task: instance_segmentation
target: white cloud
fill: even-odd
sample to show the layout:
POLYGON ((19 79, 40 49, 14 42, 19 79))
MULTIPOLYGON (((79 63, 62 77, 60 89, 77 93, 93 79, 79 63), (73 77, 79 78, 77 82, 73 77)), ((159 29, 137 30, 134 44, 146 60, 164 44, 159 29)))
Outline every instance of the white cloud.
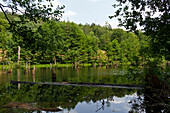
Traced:
POLYGON ((71 17, 69 16, 73 16, 77 15, 77 13, 73 11, 67 11, 62 15, 66 17, 68 16, 71 17))
POLYGON ((98 1, 96 0, 90 0, 88 1, 94 2, 98 1))

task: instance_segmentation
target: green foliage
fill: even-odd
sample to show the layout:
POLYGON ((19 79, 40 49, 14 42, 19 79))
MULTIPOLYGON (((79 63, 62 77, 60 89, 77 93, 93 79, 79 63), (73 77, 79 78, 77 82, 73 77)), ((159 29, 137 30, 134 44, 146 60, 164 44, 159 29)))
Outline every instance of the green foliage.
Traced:
POLYGON ((1 50, 2 48, 2 52, 0 56, 1 58, 2 56, 2 61, 0 62, 4 62, 10 59, 6 59, 5 55, 6 56, 5 54, 10 51, 6 51, 8 48, 10 50, 11 45, 13 45, 13 43, 14 43, 12 39, 12 35, 7 29, 9 26, 8 22, 4 19, 0 19, 0 43, 1 41, 0 46, 1 50))
POLYGON ((161 1, 163 0, 137 0, 139 1, 133 0, 117 0, 117 4, 113 4, 114 8, 117 8, 117 11, 116 11, 114 16, 110 16, 110 18, 123 16, 123 18, 120 18, 118 19, 121 26, 123 26, 128 30, 138 33, 137 27, 139 26, 143 27, 143 29, 146 35, 150 37, 151 41, 150 43, 153 51, 155 55, 159 55, 161 56, 162 54, 168 56, 168 55, 170 51, 170 36, 169 34, 170 24, 169 20, 170 16, 169 1, 167 0, 161 1))
MULTIPOLYGON (((64 63, 97 63, 114 62, 131 63, 135 65, 146 63, 152 58, 151 52, 151 48, 149 44, 150 39, 141 32, 137 35, 131 32, 128 32, 121 29, 111 29, 107 23, 104 27, 99 26, 94 24, 90 25, 86 24, 87 25, 78 25, 72 22, 58 22, 51 20, 47 22, 43 22, 40 24, 36 24, 36 28, 33 23, 34 22, 30 22, 20 25, 22 26, 16 26, 15 28, 20 31, 20 35, 16 32, 11 32, 11 30, 8 30, 9 24, 5 19, 1 19, 1 27, 2 31, 1 36, 1 47, 6 53, 6 58, 4 58, 4 63, 10 60, 13 62, 17 62, 18 52, 18 46, 22 47, 21 48, 21 60, 22 62, 41 63, 51 63, 55 62, 64 63)), ((15 15, 14 18, 15 21, 15 15)))
MULTIPOLYGON (((59 17, 61 17, 63 12, 62 9, 66 6, 59 6, 55 9, 52 9, 53 5, 51 0, 47 0, 47 1, 46 5, 43 5, 42 0, 26 0, 22 1, 18 0, 3 0, 2 4, 1 2, 0 4, 0 8, 2 12, 0 14, 2 18, 0 24, 4 26, 4 29, 1 25, 0 28, 1 32, 0 37, 1 42, 0 47, 1 49, 2 47, 3 51, 7 50, 7 59, 9 59, 16 60, 17 52, 16 48, 19 46, 22 46, 20 47, 25 49, 23 50, 22 48, 22 55, 23 60, 27 60, 34 61, 37 56, 37 55, 34 54, 36 53, 35 46, 36 48, 35 41, 35 37, 31 36, 35 34, 36 28, 35 26, 39 26, 43 21, 47 21, 50 19, 55 20, 59 20, 59 17), (8 29, 13 35, 12 40, 8 38, 9 33, 7 34, 5 29, 8 29), (4 9, 7 8, 11 10, 11 13, 7 13, 9 12, 4 9), (34 57, 34 60, 31 60, 31 57, 34 57), (3 22, 2 20, 7 19, 3 22), (21 10, 22 7, 22 12, 21 10), (8 47, 3 47, 6 46, 8 47), (8 45, 7 43, 8 41, 8 45)), ((4 51, 3 54, 5 54, 4 51)))
POLYGON ((112 36, 111 35, 111 40, 117 39, 119 43, 125 39, 126 39, 127 35, 126 37, 127 33, 127 32, 122 29, 113 29, 112 36))
POLYGON ((123 40, 121 43, 121 49, 122 47, 121 52, 122 52, 125 57, 126 55, 127 60, 131 62, 131 63, 135 62, 136 64, 138 61, 139 53, 140 45, 138 37, 134 34, 132 33, 128 33, 127 36, 128 36, 127 39, 123 40))
POLYGON ((44 1, 40 0, 26 0, 22 1, 18 0, 3 0, 3 3, 0 4, 0 7, 3 12, 5 15, 5 16, 8 20, 10 25, 17 23, 19 22, 15 21, 11 21, 6 15, 6 12, 4 10, 5 7, 7 7, 12 11, 12 15, 16 14, 17 13, 21 13, 21 15, 19 15, 20 21, 19 19, 20 23, 24 22, 24 24, 26 20, 34 21, 35 22, 39 22, 37 21, 41 20, 45 21, 51 18, 52 19, 58 20, 60 16, 62 16, 63 11, 60 11, 66 6, 60 6, 62 7, 58 6, 56 9, 52 9, 53 7, 52 1, 50 0, 46 0, 47 4, 46 5, 42 3, 44 1), (25 9, 21 11, 20 8, 21 8, 25 9))
POLYGON ((96 102, 100 100, 115 96, 120 97, 122 97, 126 95, 132 94, 137 91, 135 90, 122 89, 110 88, 104 88, 84 87, 79 87, 67 86, 63 86, 43 85, 29 85, 21 84, 21 87, 19 91, 18 89, 18 85, 14 84, 11 84, 11 85, 0 97, 3 101, 0 102, 0 106, 8 104, 10 102, 32 103, 36 103, 35 106, 43 108, 55 108, 60 106, 61 107, 64 109, 74 109, 77 104, 84 101, 88 103, 91 101, 96 102))

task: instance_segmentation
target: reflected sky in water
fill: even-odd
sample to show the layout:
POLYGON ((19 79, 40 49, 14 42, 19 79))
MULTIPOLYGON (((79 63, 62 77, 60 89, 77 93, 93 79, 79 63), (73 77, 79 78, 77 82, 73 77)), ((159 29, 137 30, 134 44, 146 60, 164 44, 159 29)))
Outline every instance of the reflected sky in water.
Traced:
MULTIPOLYGON (((138 97, 136 93, 135 93, 131 95, 124 95, 126 96, 121 98, 117 97, 113 96, 115 97, 113 97, 114 101, 109 101, 109 105, 108 106, 107 99, 104 99, 105 102, 103 107, 102 101, 98 101, 94 103, 95 102, 90 101, 89 103, 85 102, 79 102, 74 109, 69 110, 67 109, 63 109, 63 111, 59 112, 56 113, 128 113, 131 109, 131 103, 128 103, 133 100, 134 100, 138 97)), ((42 113, 46 113, 46 111, 42 111, 42 113)), ((53 112, 49 112, 47 113, 51 113, 53 112)), ((144 113, 144 112, 145 111, 141 112, 144 113)))
MULTIPOLYGON (((31 70, 26 74, 24 74, 24 69, 20 69, 14 70, 12 74, 2 73, 0 73, 0 81, 1 87, 3 86, 8 87, 9 85, 9 81, 12 80, 20 81, 37 82, 52 82, 54 78, 56 82, 70 81, 73 82, 84 82, 109 83, 128 84, 139 83, 142 81, 133 81, 127 78, 127 75, 125 75, 126 71, 126 69, 113 69, 115 68, 106 69, 105 67, 97 68, 90 67, 86 67, 79 70, 78 72, 71 68, 60 68, 56 69, 56 76, 52 75, 52 73, 50 69, 37 69, 34 76, 33 74, 32 76, 31 70)), ((84 88, 88 91, 88 88, 83 87, 75 89, 80 92, 81 98, 77 97, 74 95, 70 95, 69 96, 65 98, 71 98, 74 103, 74 99, 78 99, 82 101, 75 101, 76 103, 74 107, 69 107, 69 103, 66 103, 65 100, 61 100, 64 98, 60 97, 60 98, 61 102, 64 102, 70 109, 69 111, 67 108, 63 108, 63 111, 59 112, 55 112, 58 113, 113 113, 128 113, 132 108, 132 103, 128 103, 131 101, 136 100, 140 97, 139 96, 143 98, 143 94, 137 95, 136 91, 139 91, 137 90, 133 90, 133 91, 129 89, 123 90, 124 89, 119 90, 118 88, 102 89, 89 88, 90 92, 86 93, 89 95, 83 96, 82 89, 84 88), (101 93, 109 93, 109 94, 99 94, 101 93), (110 93, 114 96, 109 96, 110 93), (96 97, 95 99, 95 93, 97 93, 96 97), (106 91, 104 92, 99 92, 101 91, 106 91)), ((26 94, 26 92, 22 94, 19 93, 23 90, 22 86, 18 88, 20 91, 16 88, 14 92, 14 96, 22 95, 26 94)), ((17 113, 19 110, 15 109, 12 109, 13 113, 17 113)), ((51 87, 53 93, 57 89, 54 88, 56 87, 51 87)), ((55 94, 48 97, 53 96, 57 99, 58 94, 55 94), (57 95, 56 97, 54 95, 55 95, 57 95)), ((30 111, 30 113, 38 113, 38 111, 30 111)), ((21 113, 26 111, 20 109, 21 113)), ((46 87, 45 91, 48 91, 48 87, 46 87)), ((41 96, 43 95, 48 92, 42 92, 43 93, 41 96)), ((40 111, 43 113, 48 113, 45 111, 40 111)), ((59 103, 60 103, 60 101, 54 101, 54 102, 59 103)), ((30 88, 29 90, 30 94, 32 92, 30 88)), ((26 99, 29 99, 29 95, 25 95, 28 96, 26 99)), ((76 92, 72 91, 72 93, 76 94, 76 92)), ((44 98, 43 102, 47 102, 44 98)), ((0 108, 0 113, 1 113, 2 108, 0 108)), ((5 91, 4 88, 1 92, 5 91)), ((7 113, 10 110, 6 110, 7 113)), ((53 112, 47 112, 50 113, 55 113, 53 112)), ((61 87, 58 88, 61 90, 61 87)), ((71 91, 70 89, 67 91, 71 91)), ((38 100, 38 102, 40 101, 42 100, 38 100)), ((62 95, 61 93, 59 96, 62 95)), ((62 106, 57 106, 60 107, 62 106)))
POLYGON ((76 105, 75 109, 69 110, 71 111, 65 110, 59 113, 113 113, 111 112, 118 113, 128 113, 131 109, 131 103, 128 103, 133 100, 134 100, 138 97, 136 93, 135 93, 131 95, 125 95, 124 97, 120 98, 115 96, 113 97, 114 101, 109 101, 110 104, 108 106, 107 101, 107 99, 104 99, 105 102, 103 107, 102 102, 103 101, 98 101, 94 103, 95 102, 90 101, 89 103, 85 102, 80 103, 80 102, 76 105))

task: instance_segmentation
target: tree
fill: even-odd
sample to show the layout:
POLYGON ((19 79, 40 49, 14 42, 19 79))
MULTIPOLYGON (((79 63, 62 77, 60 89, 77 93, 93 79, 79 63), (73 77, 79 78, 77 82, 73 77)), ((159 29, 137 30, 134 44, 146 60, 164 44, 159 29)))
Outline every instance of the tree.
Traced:
POLYGON ((113 54, 112 59, 114 59, 116 62, 119 57, 118 56, 120 53, 120 45, 116 39, 115 39, 111 42, 112 44, 113 51, 112 49, 113 54))
MULTIPOLYGON (((12 52, 10 50, 6 51, 7 49, 11 48, 11 47, 13 44, 12 35, 7 29, 9 26, 8 22, 4 19, 1 19, 0 17, 0 40, 1 44, 0 42, 0 48, 2 48, 2 55, 0 57, 2 57, 2 62, 3 62, 6 60, 4 59, 6 55, 7 58, 9 56, 6 54, 12 52)), ((9 58, 8 59, 9 61, 9 58)))
POLYGON ((113 32, 107 31, 104 33, 102 33, 104 34, 99 37, 101 43, 100 44, 100 48, 106 51, 108 48, 107 47, 109 43, 110 41, 111 43, 111 33, 113 32))
POLYGON ((153 50, 158 56, 159 54, 168 55, 170 52, 170 33, 169 35, 170 23, 169 21, 170 17, 170 4, 169 0, 117 0, 118 4, 114 4, 113 7, 118 9, 117 10, 114 16, 110 16, 110 18, 123 16, 122 17, 124 18, 118 18, 120 24, 119 25, 124 27, 129 30, 137 33, 137 27, 140 26, 144 28, 142 29, 146 32, 144 33, 151 38, 151 42, 152 48, 158 48, 153 50))
POLYGON ((107 29, 103 29, 100 25, 95 25, 97 24, 93 23, 91 25, 92 32, 93 31, 95 36, 100 37, 106 30, 107 29))
POLYGON ((62 16, 63 11, 61 11, 64 7, 63 5, 62 7, 58 6, 55 10, 51 8, 53 7, 53 5, 51 0, 46 0, 48 4, 43 4, 43 1, 41 0, 3 0, 3 3, 0 3, 0 8, 4 14, 9 23, 11 27, 15 27, 12 25, 16 25, 16 23, 22 23, 22 24, 29 21, 34 21, 36 23, 40 20, 45 21, 49 19, 51 19, 58 20, 60 16, 62 16), (9 8, 7 9, 12 11, 10 12, 14 15, 15 14, 20 14, 19 16, 20 20, 18 21, 11 21, 8 17, 7 13, 9 12, 4 10, 7 8, 9 8))
MULTIPOLYGON (((66 42, 67 46, 68 44, 68 49, 66 50, 70 51, 71 55, 70 54, 70 59, 71 57, 73 62, 74 61, 79 62, 80 58, 79 60, 82 43, 82 41, 85 37, 85 36, 83 32, 84 31, 80 29, 78 25, 72 22, 70 23, 69 24, 69 28, 68 33, 69 31, 68 36, 66 42)), ((65 33, 67 31, 66 29, 65 33)))
POLYGON ((137 36, 133 33, 129 33, 128 32, 127 37, 126 39, 122 41, 120 45, 121 45, 121 53, 124 53, 120 55, 123 55, 121 56, 124 61, 124 62, 129 61, 132 63, 137 63, 138 61, 139 52, 140 46, 139 40, 137 36))
POLYGON ((23 54, 21 54, 25 57, 24 60, 29 60, 31 56, 32 57, 34 57, 34 60, 37 54, 34 54, 38 51, 35 51, 35 40, 37 40, 33 36, 35 32, 37 27, 45 21, 51 20, 55 20, 58 21, 62 15, 63 11, 61 10, 66 6, 59 6, 54 9, 53 6, 52 0, 46 0, 46 2, 45 4, 43 0, 3 0, 2 4, 1 2, 0 4, 0 8, 4 15, 6 20, 7 20, 9 25, 8 30, 9 28, 13 35, 13 39, 15 43, 15 46, 11 48, 8 49, 8 52, 12 53, 13 51, 16 55, 15 50, 17 45, 25 49, 21 49, 21 50, 23 54), (11 19, 11 15, 16 15, 17 18, 13 19, 12 17, 11 19))
POLYGON ((106 30, 112 30, 112 28, 110 24, 106 21, 104 26, 106 30))
POLYGON ((86 38, 87 45, 86 46, 86 51, 88 55, 88 61, 90 62, 94 62, 92 63, 96 62, 97 58, 97 54, 98 46, 99 39, 93 34, 95 33, 91 31, 87 37, 86 38))
POLYGON ((111 37, 111 41, 115 39, 117 39, 120 44, 121 42, 122 41, 127 38, 127 32, 122 29, 118 28, 119 29, 113 29, 112 36, 111 37))
POLYGON ((148 36, 147 38, 146 34, 145 36, 144 33, 140 32, 138 33, 138 37, 140 41, 140 48, 139 52, 141 59, 143 63, 148 60, 152 57, 152 53, 153 53, 151 50, 151 48, 149 44, 150 40, 148 36))
MULTIPOLYGON (((0 8, 3 13, 4 14, 7 21, 10 26, 10 28, 11 32, 18 36, 16 37, 19 37, 21 39, 25 36, 27 32, 28 34, 35 31, 34 27, 36 26, 37 28, 38 22, 40 25, 43 21, 47 21, 50 19, 55 20, 59 20, 59 19, 62 15, 63 11, 61 10, 65 7, 63 5, 62 7, 58 6, 55 10, 51 8, 54 6, 53 5, 51 0, 46 0, 47 2, 47 4, 44 4, 42 0, 2 0, 5 2, 1 3, 0 4, 0 8), (9 15, 13 14, 11 15, 13 15, 17 14, 17 18, 15 19, 11 19, 9 15), (7 10, 11 10, 9 12, 4 10, 6 10, 7 7, 7 10)), ((19 43, 20 46, 23 43, 19 43)))
POLYGON ((51 62, 53 58, 55 60, 57 55, 60 54, 62 47, 63 44, 62 43, 63 41, 61 33, 64 31, 61 29, 59 24, 54 21, 50 21, 45 23, 40 26, 35 34, 34 38, 35 40, 35 45, 34 43, 37 52, 39 56, 38 57, 49 62, 50 60, 51 62))
POLYGON ((91 29, 90 30, 90 25, 86 23, 83 27, 84 34, 87 35, 90 33, 91 29))

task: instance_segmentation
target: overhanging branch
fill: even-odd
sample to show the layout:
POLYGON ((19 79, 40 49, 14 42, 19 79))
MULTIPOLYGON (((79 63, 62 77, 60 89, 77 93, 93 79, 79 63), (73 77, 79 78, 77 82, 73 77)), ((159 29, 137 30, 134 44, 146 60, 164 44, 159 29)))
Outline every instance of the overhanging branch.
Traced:
POLYGON ((11 22, 6 14, 6 13, 3 8, 3 6, 4 5, 0 4, 0 7, 5 16, 5 17, 9 23, 10 25, 11 23, 11 22))

